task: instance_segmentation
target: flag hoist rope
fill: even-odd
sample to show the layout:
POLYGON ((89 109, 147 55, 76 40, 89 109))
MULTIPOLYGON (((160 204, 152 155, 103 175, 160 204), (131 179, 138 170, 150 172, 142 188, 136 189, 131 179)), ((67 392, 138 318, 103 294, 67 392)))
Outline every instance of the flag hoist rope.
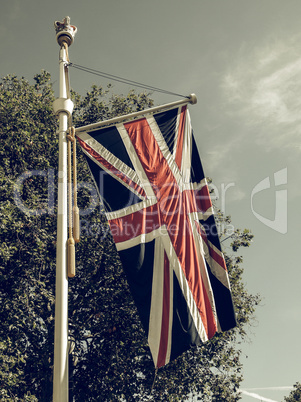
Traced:
POLYGON ((67 244, 68 246, 68 260, 67 258, 68 266, 68 277, 73 278, 75 275, 75 243, 79 242, 79 210, 77 206, 77 198, 76 193, 77 193, 76 170, 76 149, 75 130, 72 126, 69 130, 69 135, 67 135, 68 145, 68 208, 69 230, 69 235, 67 244), (71 144, 73 144, 73 165, 72 167, 71 154, 71 144), (73 174, 73 189, 72 186, 72 172, 73 174), (73 199, 73 208, 72 205, 72 197, 73 199))
MULTIPOLYGON (((78 243, 80 239, 79 220, 79 209, 77 205, 77 174, 76 149, 75 128, 72 124, 72 117, 70 114, 69 119, 69 133, 66 137, 68 141, 67 156, 68 154, 68 209, 69 231, 69 235, 67 245, 68 246, 67 263, 68 277, 73 278, 75 275, 75 268, 76 264, 75 259, 75 243, 78 243), (73 146, 73 165, 72 162, 72 158, 71 143, 73 146), (72 175, 73 177, 73 187, 72 184, 72 175)), ((65 70, 67 90, 67 97, 71 99, 69 81, 68 66, 65 65, 65 70)), ((68 45, 66 42, 62 42, 62 46, 65 48, 67 61, 69 62, 68 45)))

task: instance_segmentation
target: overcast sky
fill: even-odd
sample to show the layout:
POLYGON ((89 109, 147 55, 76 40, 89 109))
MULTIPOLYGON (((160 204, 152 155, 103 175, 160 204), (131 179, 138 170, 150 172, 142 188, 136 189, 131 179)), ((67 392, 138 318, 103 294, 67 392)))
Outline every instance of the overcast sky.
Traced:
MULTIPOLYGON (((0 76, 14 73, 29 80, 42 69, 49 71, 56 82, 55 89, 58 97, 58 48, 52 23, 69 15, 78 32, 69 53, 72 62, 185 95, 195 92, 199 102, 190 108, 192 123, 206 174, 211 177, 219 196, 219 202, 225 213, 230 214, 235 228, 249 228, 255 236, 252 246, 244 251, 245 282, 249 293, 260 293, 263 298, 262 306, 257 309, 257 322, 250 332, 251 343, 243 346, 244 381, 242 385, 244 392, 243 401, 280 401, 290 392, 288 387, 301 380, 300 362, 301 358, 301 294, 300 290, 301 272, 298 257, 300 230, 301 79, 301 35, 300 26, 301 4, 300 0, 159 0, 59 0, 0 0, 0 76)), ((71 86, 83 95, 93 83, 106 85, 108 81, 70 68, 71 86)), ((180 98, 153 93, 155 104, 171 102, 180 98)), ((127 93, 129 86, 113 82, 115 93, 127 93)))

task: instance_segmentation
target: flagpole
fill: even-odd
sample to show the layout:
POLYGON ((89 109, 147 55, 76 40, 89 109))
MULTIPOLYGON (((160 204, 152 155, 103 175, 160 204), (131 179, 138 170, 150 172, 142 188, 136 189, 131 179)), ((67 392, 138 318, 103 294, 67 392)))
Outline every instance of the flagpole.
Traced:
POLYGON ((58 173, 58 199, 57 222, 56 274, 55 307, 54 360, 53 387, 53 402, 68 402, 69 396, 68 359, 69 355, 68 346, 68 287, 67 264, 67 227, 68 223, 67 214, 67 137, 68 121, 72 114, 73 106, 73 102, 68 97, 68 79, 66 71, 68 62, 68 47, 72 44, 74 36, 76 32, 76 27, 70 25, 70 18, 66 17, 63 22, 57 21, 54 23, 57 35, 56 36, 57 41, 60 46, 59 61, 60 80, 59 85, 59 97, 54 101, 53 108, 59 119, 59 150, 58 173))
POLYGON ((131 113, 127 115, 120 116, 107 120, 95 123, 80 127, 79 127, 74 130, 78 133, 84 131, 90 130, 97 129, 101 127, 122 122, 136 118, 142 117, 148 114, 154 114, 154 113, 170 109, 175 107, 184 105, 189 103, 192 104, 197 104, 197 98, 195 94, 189 94, 186 98, 166 104, 154 107, 140 111, 131 113))

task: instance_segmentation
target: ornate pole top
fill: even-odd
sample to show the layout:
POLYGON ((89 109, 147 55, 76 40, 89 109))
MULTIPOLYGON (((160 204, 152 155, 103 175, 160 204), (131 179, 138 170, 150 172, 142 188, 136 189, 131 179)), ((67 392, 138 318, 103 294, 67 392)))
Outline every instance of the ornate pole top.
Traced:
POLYGON ((63 22, 57 21, 54 22, 54 25, 56 33, 56 38, 59 45, 62 46, 62 42, 66 42, 69 47, 73 42, 77 30, 76 26, 70 25, 70 17, 68 17, 68 16, 64 18, 63 22))

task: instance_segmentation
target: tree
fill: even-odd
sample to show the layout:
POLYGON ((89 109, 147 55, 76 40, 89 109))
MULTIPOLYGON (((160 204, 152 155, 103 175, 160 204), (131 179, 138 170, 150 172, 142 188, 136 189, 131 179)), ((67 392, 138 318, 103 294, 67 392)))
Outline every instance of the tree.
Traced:
MULTIPOLYGON (((69 281, 69 319, 71 348, 70 352, 70 401, 141 401, 145 400, 166 401, 184 400, 189 395, 199 395, 201 401, 240 400, 238 389, 242 379, 239 347, 236 340, 247 336, 247 327, 252 324, 255 308, 260 299, 258 295, 250 295, 242 282, 242 259, 235 254, 238 249, 249 245, 252 235, 247 231, 237 231, 228 238, 224 232, 225 243, 230 251, 226 258, 238 320, 238 328, 219 334, 202 346, 189 351, 156 373, 154 369, 146 339, 105 219, 101 206, 93 204, 91 194, 92 182, 82 156, 79 152, 78 166, 80 189, 78 198, 81 211, 81 242, 76 246, 77 276, 69 281)), ((2 142, 0 174, 1 216, 0 277, 0 401, 50 401, 52 396, 54 321, 56 216, 56 201, 58 140, 56 134, 57 120, 52 111, 54 96, 49 73, 43 71, 34 77, 36 83, 32 85, 23 78, 9 76, 2 78, 0 86, 0 134, 2 142)), ((148 94, 131 91, 127 96, 111 94, 112 87, 104 88, 94 85, 84 97, 72 91, 75 107, 72 121, 77 126, 150 107, 153 103, 148 94)), ((231 220, 219 213, 219 224, 226 227, 231 220)))
POLYGON ((292 402, 301 401, 301 383, 298 382, 294 384, 293 389, 290 393, 288 397, 284 397, 284 401, 287 402, 292 402))

